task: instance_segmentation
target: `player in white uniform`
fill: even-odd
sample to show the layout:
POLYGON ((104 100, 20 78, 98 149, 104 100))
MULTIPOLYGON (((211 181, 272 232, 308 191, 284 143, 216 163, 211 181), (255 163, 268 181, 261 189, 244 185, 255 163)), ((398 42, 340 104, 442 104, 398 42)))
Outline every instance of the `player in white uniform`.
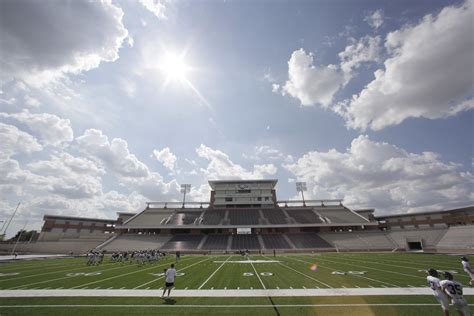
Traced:
POLYGON ((449 316, 449 301, 447 295, 444 293, 440 283, 438 271, 434 269, 429 269, 428 272, 429 276, 427 276, 427 280, 429 285, 433 292, 433 294, 436 299, 441 305, 443 312, 445 316, 449 316))
POLYGON ((162 297, 164 297, 166 290, 168 290, 168 296, 170 296, 170 292, 174 285, 176 274, 176 269, 174 268, 174 264, 171 264, 171 267, 165 271, 165 276, 166 278, 165 283, 165 287, 163 291, 162 297))
POLYGON ((440 284, 443 290, 451 299, 452 304, 457 310, 460 316, 471 316, 469 309, 468 303, 463 296, 463 288, 462 284, 458 282, 453 280, 453 275, 448 272, 444 272, 445 280, 440 281, 440 284))
POLYGON ((471 280, 469 281, 469 285, 474 286, 474 269, 472 268, 471 267, 469 261, 467 257, 463 256, 464 257, 461 257, 463 268, 463 269, 469 276, 471 280))

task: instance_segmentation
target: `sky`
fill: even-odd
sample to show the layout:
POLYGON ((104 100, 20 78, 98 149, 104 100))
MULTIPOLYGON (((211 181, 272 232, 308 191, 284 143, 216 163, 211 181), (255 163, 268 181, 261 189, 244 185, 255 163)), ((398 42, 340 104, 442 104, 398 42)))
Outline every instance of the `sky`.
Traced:
POLYGON ((150 0, 102 1, 2 0, 0 6, 0 220, 7 221, 19 201, 21 206, 6 235, 13 235, 19 228, 40 229, 44 214, 116 219, 116 212, 135 212, 143 210, 146 201, 180 201, 180 184, 192 184, 186 200, 209 201, 208 180, 247 179, 278 179, 277 196, 278 200, 300 199, 294 183, 307 182, 306 199, 342 199, 350 209, 373 208, 378 215, 440 210, 473 205, 474 51, 474 1, 431 0, 369 1, 338 0, 292 1, 220 1, 150 0))

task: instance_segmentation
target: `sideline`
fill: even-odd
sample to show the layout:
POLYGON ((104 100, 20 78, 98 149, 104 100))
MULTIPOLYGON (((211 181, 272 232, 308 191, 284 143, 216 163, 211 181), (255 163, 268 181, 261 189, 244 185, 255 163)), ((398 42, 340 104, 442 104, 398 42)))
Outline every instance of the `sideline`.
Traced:
MULTIPOLYGON (((321 289, 244 289, 237 290, 235 289, 193 290, 173 290, 173 297, 265 297, 269 296, 274 297, 293 297, 316 296, 402 296, 432 295, 431 289, 427 287, 419 288, 412 288, 343 288, 321 289)), ((157 297, 161 296, 162 290, 139 290, 119 289, 115 290, 99 289, 53 289, 49 290, 0 290, 0 298, 11 297, 157 297)), ((474 288, 466 288, 463 295, 474 295, 474 288)))

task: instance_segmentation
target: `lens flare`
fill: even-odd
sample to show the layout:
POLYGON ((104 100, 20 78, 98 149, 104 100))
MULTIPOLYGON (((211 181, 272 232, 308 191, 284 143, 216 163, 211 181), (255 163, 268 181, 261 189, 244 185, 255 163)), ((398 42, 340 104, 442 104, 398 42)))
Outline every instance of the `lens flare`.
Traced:
POLYGON ((317 264, 312 264, 310 267, 310 269, 311 271, 316 272, 317 270, 317 264))

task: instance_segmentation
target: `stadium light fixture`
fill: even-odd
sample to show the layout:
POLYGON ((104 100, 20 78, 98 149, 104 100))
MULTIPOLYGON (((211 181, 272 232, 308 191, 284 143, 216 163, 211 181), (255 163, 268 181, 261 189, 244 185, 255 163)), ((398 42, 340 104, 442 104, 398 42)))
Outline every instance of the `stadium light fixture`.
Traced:
POLYGON ((303 192, 307 190, 307 187, 306 182, 296 182, 296 190, 301 193, 303 201, 303 206, 306 206, 304 197, 304 193, 303 192))
POLYGON ((189 193, 190 192, 191 184, 182 184, 181 187, 181 193, 183 193, 183 201, 182 208, 184 208, 185 204, 186 193, 189 193))

